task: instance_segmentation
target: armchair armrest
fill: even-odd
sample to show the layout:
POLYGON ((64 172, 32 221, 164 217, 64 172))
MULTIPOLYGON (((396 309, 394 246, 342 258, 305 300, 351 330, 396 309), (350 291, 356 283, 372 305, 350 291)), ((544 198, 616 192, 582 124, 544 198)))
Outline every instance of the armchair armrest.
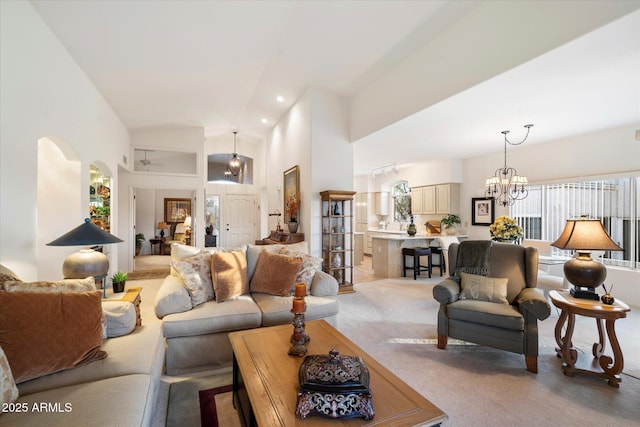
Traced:
POLYGON ((516 298, 515 301, 518 305, 521 311, 526 310, 539 320, 541 321, 550 316, 550 306, 542 291, 535 288, 524 288, 516 298))
POLYGON ((450 278, 448 278, 436 285, 433 289, 433 297, 441 304, 448 304, 457 300, 460 292, 460 284, 456 281, 450 278))
POLYGON ((313 296, 336 296, 338 293, 339 285, 335 278, 327 273, 320 271, 316 271, 312 281, 310 291, 313 296))

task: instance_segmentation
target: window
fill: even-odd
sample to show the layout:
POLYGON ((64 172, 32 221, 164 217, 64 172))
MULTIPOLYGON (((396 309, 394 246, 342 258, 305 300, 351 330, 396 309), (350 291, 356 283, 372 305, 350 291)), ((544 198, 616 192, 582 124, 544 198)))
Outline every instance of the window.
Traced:
MULTIPOLYGON (((525 238, 555 241, 561 233, 567 220, 584 216, 600 219, 612 240, 622 247, 624 251, 606 252, 601 259, 604 264, 635 268, 640 268, 640 176, 606 179, 594 179, 564 183, 530 186, 528 197, 515 203, 510 209, 510 213, 524 229, 525 238)), ((555 255, 572 256, 571 251, 562 251, 554 248, 555 255)))
POLYGON ((407 181, 403 181, 396 184, 392 189, 393 205, 393 215, 394 221, 401 222, 408 222, 411 214, 411 203, 410 188, 407 181))

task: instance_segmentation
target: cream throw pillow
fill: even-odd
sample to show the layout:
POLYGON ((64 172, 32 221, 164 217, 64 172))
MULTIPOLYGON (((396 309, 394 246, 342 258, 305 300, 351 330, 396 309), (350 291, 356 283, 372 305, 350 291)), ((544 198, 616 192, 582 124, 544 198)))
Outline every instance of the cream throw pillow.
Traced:
POLYGON ((65 279, 53 282, 43 281, 30 282, 14 281, 6 281, 4 284, 4 289, 9 292, 47 292, 51 293, 62 292, 84 292, 96 290, 94 277, 91 276, 84 279, 65 279))
POLYGON ((214 294, 211 271, 211 255, 208 253, 200 253, 196 255, 179 261, 174 261, 171 265, 177 272, 184 286, 190 294, 192 305, 194 307, 214 299, 214 294))
POLYGON ((214 290, 217 302, 221 303, 229 299, 232 299, 244 294, 248 293, 249 289, 247 278, 247 262, 244 252, 238 251, 223 253, 214 253, 211 257, 211 267, 214 290))
POLYGON ((459 298, 508 304, 507 295, 507 290, 508 278, 496 278, 470 274, 461 272, 461 292, 459 298))
POLYGON ((173 264, 175 262, 181 261, 201 253, 202 251, 201 249, 196 247, 184 245, 176 244, 172 244, 171 249, 171 265, 170 274, 174 276, 179 277, 179 273, 174 269, 173 264))
MULTIPOLYGON (((0 347, 0 404, 4 405, 6 404, 15 402, 19 396, 19 392, 16 385, 6 356, 1 346, 0 347)), ((2 412, 2 409, 0 409, 0 416, 2 412)))

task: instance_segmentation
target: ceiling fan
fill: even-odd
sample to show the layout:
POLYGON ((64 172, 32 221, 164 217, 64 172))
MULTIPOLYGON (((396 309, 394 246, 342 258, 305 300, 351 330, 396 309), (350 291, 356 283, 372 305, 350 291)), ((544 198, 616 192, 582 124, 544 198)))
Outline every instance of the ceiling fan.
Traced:
POLYGON ((155 150, 136 150, 139 151, 143 151, 144 153, 144 159, 137 160, 136 163, 142 166, 143 167, 147 168, 147 172, 149 166, 164 166, 163 164, 152 162, 152 160, 147 159, 147 152, 152 152, 155 150))

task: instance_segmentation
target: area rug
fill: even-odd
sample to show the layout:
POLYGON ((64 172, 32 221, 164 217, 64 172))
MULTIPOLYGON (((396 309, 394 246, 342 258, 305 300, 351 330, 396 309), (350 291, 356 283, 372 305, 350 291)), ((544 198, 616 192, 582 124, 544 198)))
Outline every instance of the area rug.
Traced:
POLYGON ((129 273, 127 279, 130 280, 143 280, 152 279, 163 278, 169 275, 170 271, 169 267, 164 268, 160 268, 155 270, 150 270, 136 271, 129 273))
POLYGON ((231 427, 240 426, 238 415, 236 411, 233 407, 233 400, 232 385, 225 385, 227 386, 218 387, 206 390, 200 390, 199 393, 201 422, 201 426, 216 427, 220 426, 225 427, 231 427))
POLYGON ((220 426, 225 427, 229 426, 233 427, 240 426, 238 415, 232 403, 231 392, 205 393, 213 390, 223 390, 232 384, 232 372, 193 378, 186 380, 172 383, 169 390, 169 402, 167 410, 166 427, 184 427, 210 426, 216 424, 205 423, 201 409, 201 391, 210 396, 214 395, 215 415, 212 415, 210 405, 206 415, 207 419, 217 419, 220 426))

